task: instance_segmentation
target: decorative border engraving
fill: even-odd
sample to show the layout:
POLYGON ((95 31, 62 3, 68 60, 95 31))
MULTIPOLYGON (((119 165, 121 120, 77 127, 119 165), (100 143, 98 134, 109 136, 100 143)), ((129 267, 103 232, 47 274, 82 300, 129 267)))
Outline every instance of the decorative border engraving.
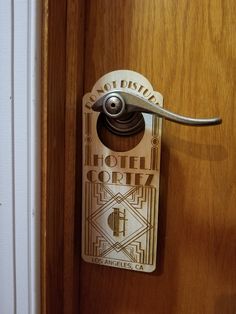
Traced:
POLYGON ((103 257, 111 259, 131 261, 144 264, 152 264, 152 250, 149 250, 150 245, 154 243, 153 238, 154 234, 153 232, 155 213, 155 203, 156 189, 153 187, 129 186, 123 186, 125 194, 117 193, 115 185, 106 185, 99 183, 86 182, 85 189, 86 206, 85 210, 87 214, 85 224, 85 251, 87 255, 97 257, 103 257), (113 218, 113 228, 107 225, 109 218, 113 218), (132 223, 134 226, 130 227, 128 223, 132 223), (142 242, 147 244, 142 248, 142 242), (122 233, 122 237, 118 238, 120 233, 122 233), (114 257, 113 251, 116 252, 114 257), (142 214, 146 211, 146 215, 142 214), (114 212, 117 215, 114 217, 114 212), (116 229, 114 226, 116 223, 116 229))
POLYGON ((158 117, 147 114, 143 114, 145 122, 145 130, 143 138, 137 146, 126 152, 114 152, 102 144, 98 137, 96 126, 99 113, 92 111, 91 105, 99 98, 109 91, 120 89, 134 93, 162 106, 162 95, 154 91, 148 80, 138 73, 125 70, 119 70, 107 74, 98 80, 91 92, 85 95, 83 99, 83 111, 84 115, 83 126, 83 179, 82 256, 85 261, 103 265, 139 271, 150 272, 154 271, 156 267, 156 255, 159 185, 159 177, 161 130, 161 121, 158 117))

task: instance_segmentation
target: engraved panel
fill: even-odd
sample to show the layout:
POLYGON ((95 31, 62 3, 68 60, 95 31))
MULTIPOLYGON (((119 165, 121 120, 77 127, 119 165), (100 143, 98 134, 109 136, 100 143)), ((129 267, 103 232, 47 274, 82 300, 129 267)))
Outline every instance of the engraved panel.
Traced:
POLYGON ((83 110, 84 114, 83 129, 83 213, 82 256, 85 261, 98 264, 132 270, 150 272, 156 269, 156 260, 157 229, 158 209, 159 181, 161 119, 148 114, 143 114, 145 123, 145 130, 143 138, 137 146, 126 152, 114 152, 102 144, 97 134, 96 124, 99 114, 91 109, 92 104, 100 97, 109 91, 119 88, 136 94, 162 106, 162 96, 153 90, 149 82, 141 75, 132 71, 119 70, 109 73, 98 80, 91 92, 85 95, 83 99, 83 110))

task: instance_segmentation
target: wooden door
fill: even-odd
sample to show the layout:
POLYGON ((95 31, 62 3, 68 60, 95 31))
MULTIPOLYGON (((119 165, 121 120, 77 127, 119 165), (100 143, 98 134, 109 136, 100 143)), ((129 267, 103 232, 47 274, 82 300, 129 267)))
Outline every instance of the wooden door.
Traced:
MULTIPOLYGON (((128 69, 136 71, 148 78, 156 90, 163 94, 165 107, 171 110, 188 116, 201 117, 220 116, 223 120, 222 125, 202 128, 184 126, 165 121, 163 127, 161 158, 161 170, 157 264, 157 270, 150 274, 140 273, 85 263, 80 258, 80 249, 78 242, 81 231, 78 223, 78 218, 81 208, 80 179, 77 183, 78 200, 75 210, 71 210, 74 204, 66 190, 67 208, 64 201, 59 204, 63 213, 60 226, 55 227, 50 245, 57 253, 46 253, 47 260, 44 275, 45 290, 47 285, 47 309, 52 309, 56 302, 51 299, 60 296, 57 313, 72 313, 97 314, 187 314, 191 313, 224 314, 236 313, 236 160, 235 95, 236 59, 235 20, 235 0, 200 0, 196 1, 148 0, 87 0, 84 9, 84 74, 81 80, 81 70, 78 65, 83 61, 76 45, 69 45, 69 51, 74 58, 74 64, 67 55, 68 64, 73 74, 73 64, 79 70, 71 77, 79 80, 80 84, 79 91, 66 108, 66 112, 72 113, 64 119, 64 110, 59 112, 61 121, 70 123, 75 130, 75 124, 70 104, 77 102, 78 118, 78 128, 77 139, 81 136, 81 85, 84 93, 89 92, 98 78, 110 71, 120 69, 128 69), (62 251, 64 255, 64 265, 54 265, 62 251), (64 249, 57 244, 58 239, 64 239, 64 249), (49 288, 59 286, 59 289, 52 292, 49 288), (53 273, 53 264, 56 268, 57 274, 53 273), (71 222, 74 228, 68 227, 71 222)), ((67 148, 62 148, 65 155, 64 166, 53 165, 55 172, 69 165, 69 174, 65 172, 69 183, 74 184, 73 177, 75 166, 73 162, 74 150, 71 156, 66 149, 73 146, 70 141, 67 148)), ((78 21, 74 25, 70 22, 70 32, 66 35, 72 42, 82 38, 81 33, 76 35, 76 25, 80 25, 78 21)), ((66 92, 60 91, 64 98, 76 89, 69 79, 66 92)), ((81 153, 79 143, 76 161, 80 178, 81 153)), ((55 209, 54 216, 45 216, 46 222, 57 218, 55 209)), ((66 139, 76 139, 70 133, 66 133, 66 139)))
POLYGON ((152 1, 148 0, 110 1, 87 1, 86 6, 85 58, 84 90, 89 91, 98 78, 109 71, 119 69, 130 69, 141 73, 151 80, 154 87, 164 95, 165 108, 191 116, 206 116, 218 115, 223 118, 223 125, 206 128, 193 128, 164 121, 161 158, 161 188, 159 210, 159 222, 157 272, 150 274, 145 274, 81 263, 80 276, 80 313, 169 313, 236 313, 236 231, 235 148, 234 107, 235 53, 235 39, 233 33, 235 6, 234 1, 152 1))

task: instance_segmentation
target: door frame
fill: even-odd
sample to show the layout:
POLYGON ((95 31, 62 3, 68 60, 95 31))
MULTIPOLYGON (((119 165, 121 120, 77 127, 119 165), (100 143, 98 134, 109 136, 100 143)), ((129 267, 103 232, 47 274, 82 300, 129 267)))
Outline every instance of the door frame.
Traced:
POLYGON ((80 183, 78 179, 81 175, 81 166, 76 163, 76 156, 81 150, 80 130, 81 112, 80 102, 83 92, 83 57, 84 35, 84 0, 42 0, 42 25, 41 29, 42 37, 41 93, 41 153, 42 167, 41 178, 42 182, 41 189, 41 307, 41 313, 78 313, 78 299, 77 295, 71 295, 71 290, 78 294, 79 284, 78 278, 79 262, 79 240, 80 234, 75 230, 78 230, 80 207, 79 199, 81 194, 80 183))

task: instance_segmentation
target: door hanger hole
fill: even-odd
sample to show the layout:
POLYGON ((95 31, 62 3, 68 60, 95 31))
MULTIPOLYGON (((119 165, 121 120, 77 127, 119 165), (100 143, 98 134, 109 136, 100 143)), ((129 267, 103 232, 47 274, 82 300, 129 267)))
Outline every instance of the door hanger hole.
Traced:
POLYGON ((106 117, 105 114, 101 113, 98 118, 97 123, 97 133, 100 140, 106 147, 114 151, 119 152, 123 152, 128 151, 132 149, 138 145, 142 139, 145 131, 145 124, 143 116, 142 117, 142 121, 140 121, 140 125, 138 129, 135 133, 136 134, 131 134, 125 135, 125 131, 124 130, 123 135, 121 135, 111 131, 111 127, 109 127, 106 121, 106 117))

